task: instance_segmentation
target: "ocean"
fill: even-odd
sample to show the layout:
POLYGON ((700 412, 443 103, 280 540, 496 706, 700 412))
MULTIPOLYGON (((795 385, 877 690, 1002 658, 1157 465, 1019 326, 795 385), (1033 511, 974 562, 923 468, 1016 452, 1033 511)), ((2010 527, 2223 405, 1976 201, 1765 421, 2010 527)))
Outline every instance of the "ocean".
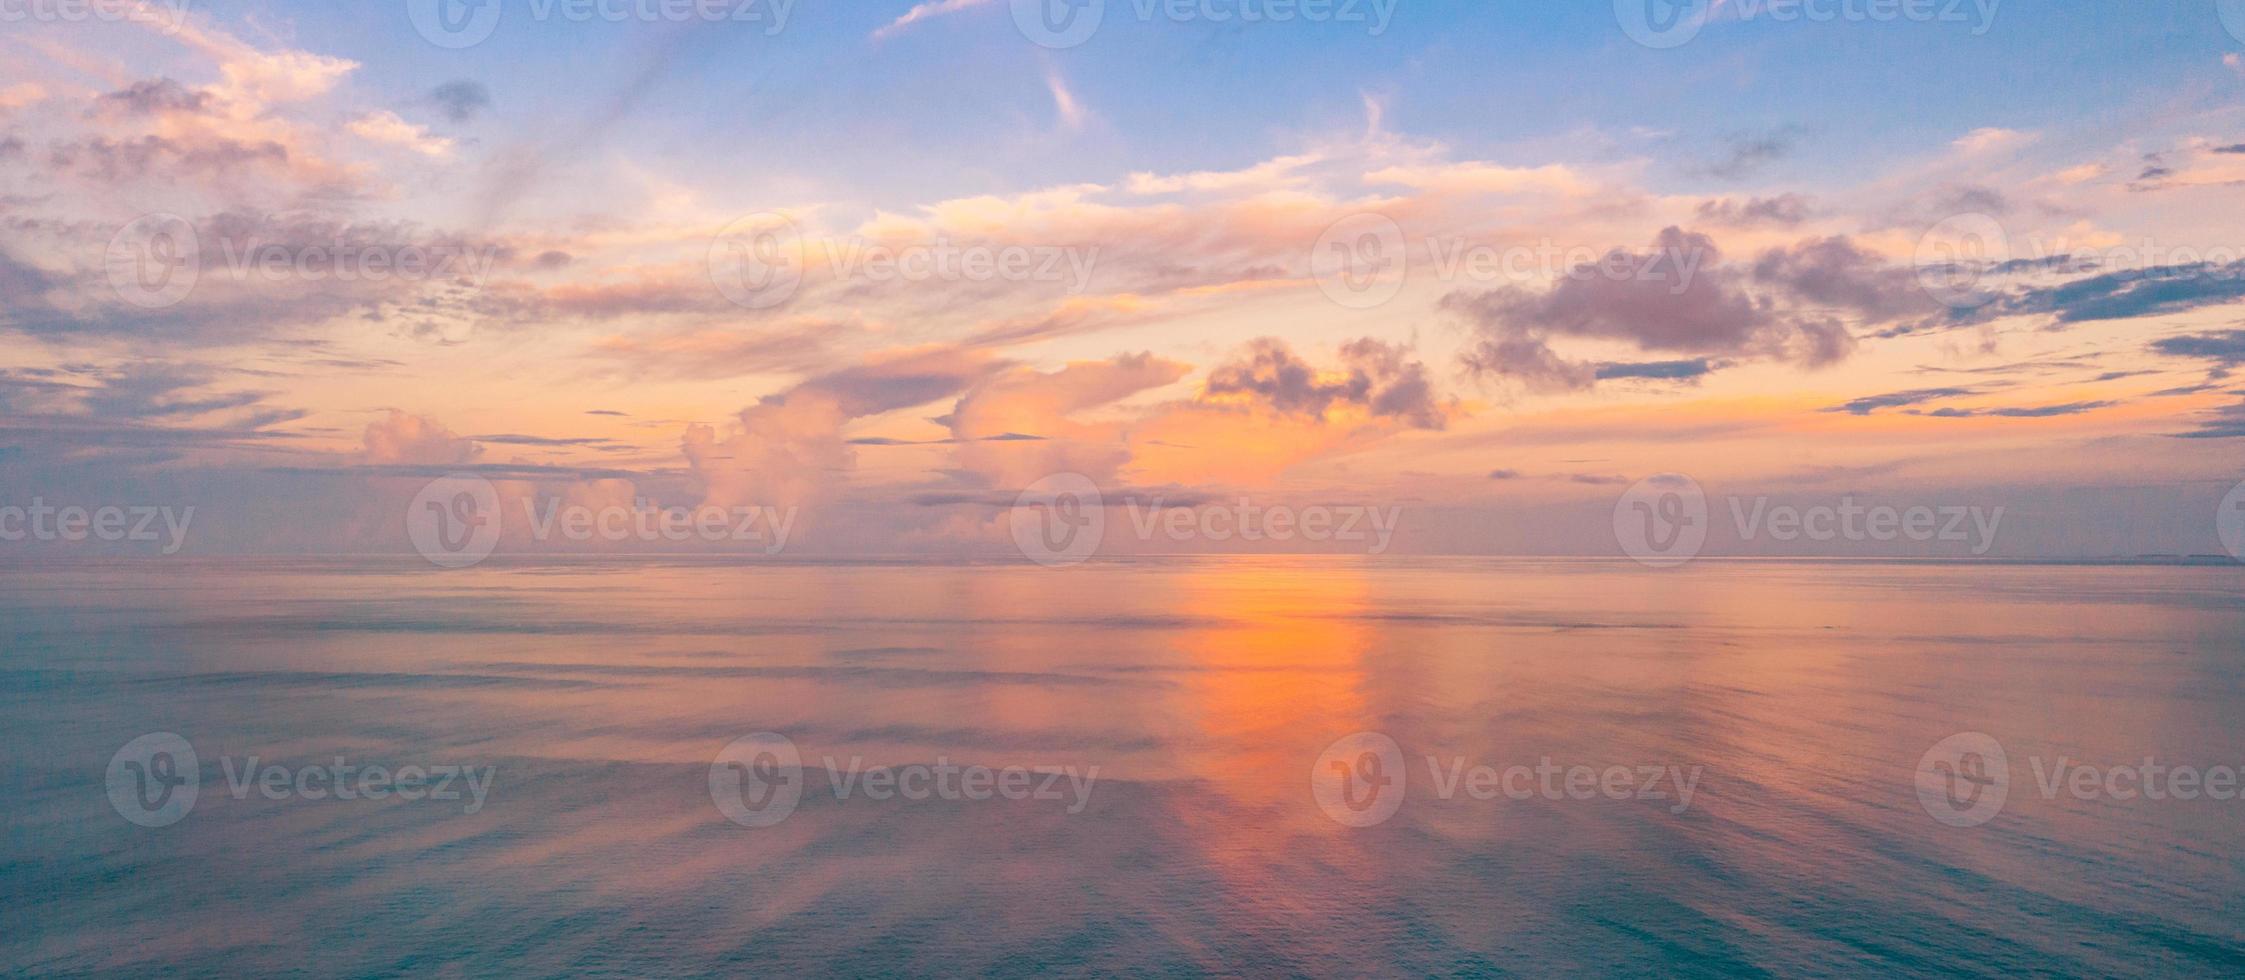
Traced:
POLYGON ((1612 561, 1289 558, 1117 559, 1057 570, 1017 564, 634 560, 498 561, 456 572, 395 560, 20 562, 0 567, 0 732, 8 815, 0 848, 0 973, 34 975, 834 976, 2245 975, 2245 731, 2245 568, 2212 566, 1705 561, 1665 571, 1612 561))

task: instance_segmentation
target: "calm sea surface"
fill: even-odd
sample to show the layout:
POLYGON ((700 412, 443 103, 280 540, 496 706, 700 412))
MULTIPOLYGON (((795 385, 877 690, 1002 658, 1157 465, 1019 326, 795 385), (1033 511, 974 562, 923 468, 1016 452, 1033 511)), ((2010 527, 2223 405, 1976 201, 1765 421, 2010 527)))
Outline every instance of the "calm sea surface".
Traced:
POLYGON ((0 567, 0 973, 397 975, 1388 975, 2245 974, 2245 801, 2207 799, 2245 757, 2245 569, 1702 562, 1670 572, 1602 562, 1191 559, 1098 563, 1072 569, 938 564, 499 563, 452 573, 399 562, 168 562, 0 567), (1920 778, 1928 749, 1963 732, 2000 745, 2007 779, 1981 758, 1920 778), (2190 769, 2193 799, 2142 797, 2146 762, 2190 769), (335 799, 379 772, 444 799, 335 799), (1327 748, 1359 732, 1392 738, 1396 753, 1344 751, 1327 748), (1321 806, 1312 777, 1348 781, 1321 806))

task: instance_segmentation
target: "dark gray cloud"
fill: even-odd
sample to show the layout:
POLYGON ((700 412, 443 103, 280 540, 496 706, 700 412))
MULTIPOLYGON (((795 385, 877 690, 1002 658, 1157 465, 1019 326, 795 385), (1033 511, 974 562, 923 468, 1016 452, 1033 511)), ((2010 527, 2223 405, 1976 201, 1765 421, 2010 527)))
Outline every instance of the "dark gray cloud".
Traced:
POLYGON ((2196 439, 2224 439, 2245 438, 2245 401, 2216 409, 2210 416, 2200 420, 2192 430, 2175 434, 2177 438, 2196 439))
POLYGON ((2153 342, 2149 348, 2153 353, 2165 356, 2211 361, 2210 380, 2225 379, 2239 364, 2245 364, 2245 329, 2162 338, 2153 342))
POLYGON ((94 182, 114 184, 136 180, 155 174, 169 177, 227 174, 265 164, 284 165, 290 160, 287 148, 274 141, 250 142, 222 139, 192 144, 149 134, 135 139, 114 140, 101 136, 53 145, 47 162, 52 169, 94 182))
POLYGON ((2078 414, 2114 407, 2121 403, 2113 401, 2088 401, 2048 406, 1978 409, 1944 408, 1927 411, 1912 410, 1907 413, 1941 418, 1995 417, 2004 418, 2044 418, 2078 414))
POLYGON ((1757 283, 1782 289, 1801 304, 1840 309, 1860 315, 1867 323, 1884 323, 1904 317, 1934 313, 1935 306, 1913 269, 1892 265, 1855 245, 1846 236, 1803 241, 1790 248, 1771 249, 1756 259, 1752 272, 1757 283))
POLYGON ((1806 130, 1796 125, 1786 125, 1761 133, 1747 132, 1736 133, 1722 139, 1721 156, 1697 169, 1701 174, 1727 180, 1736 180, 1751 176, 1770 164, 1790 156, 1806 130))
POLYGON ((96 112, 119 112, 130 115, 151 116, 175 113, 200 114, 209 111, 211 97, 208 92, 190 89, 169 78, 158 78, 135 83, 125 89, 101 95, 96 102, 96 112))
POLYGON ((1862 416, 1871 414, 1879 410, 1920 404, 1930 401, 1976 394, 1975 389, 1950 387, 1913 390, 1859 398, 1826 411, 1847 413, 1862 416))
POLYGON ((1346 376, 1338 380, 1323 380, 1316 368, 1298 357, 1280 340, 1266 338, 1252 341, 1244 358, 1217 368, 1206 383, 1209 394, 1253 394, 1281 412, 1321 418, 1335 403, 1363 406, 1375 417, 1399 419, 1417 428, 1440 429, 1447 425, 1447 405, 1437 399, 1423 363, 1409 359, 1408 347, 1364 337, 1340 349, 1346 376))
POLYGON ((475 81, 462 79, 444 83, 430 92, 429 99, 436 104, 450 122, 457 124, 468 122, 475 116, 492 105, 490 93, 484 85, 475 81))
POLYGON ((1741 201, 1728 198, 1703 202, 1698 209, 1698 217, 1711 223, 1735 227, 1769 226, 1792 227, 1807 221, 1814 212, 1812 201, 1803 195, 1785 193, 1769 198, 1751 197, 1741 201))
POLYGON ((1696 381, 1715 370, 1717 365, 1705 358, 1688 360, 1628 363, 1612 362, 1597 365, 1594 378, 1599 381, 1624 379, 1683 380, 1696 381))
MULTIPOLYGON (((1550 348, 1549 340, 1558 337, 1625 341, 1644 351, 1709 357, 1775 359, 1813 367, 1833 364, 1850 354, 1856 341, 1843 322, 1809 307, 1839 308, 1876 321, 1923 303, 1901 295, 1905 281, 1844 239, 1811 240, 1791 249, 1773 249, 1750 267, 1726 266, 1712 238, 1673 227, 1662 232, 1649 252, 1612 251, 1600 261, 1572 269, 1542 294, 1510 286, 1479 293, 1459 290, 1443 298, 1440 308, 1470 320, 1480 338, 1461 356, 1468 372, 1480 377, 1507 377, 1546 391, 1591 388, 1600 378, 1601 365, 1567 360, 1550 348)), ((1648 377, 1642 373, 1622 373, 1615 377, 1648 377)))

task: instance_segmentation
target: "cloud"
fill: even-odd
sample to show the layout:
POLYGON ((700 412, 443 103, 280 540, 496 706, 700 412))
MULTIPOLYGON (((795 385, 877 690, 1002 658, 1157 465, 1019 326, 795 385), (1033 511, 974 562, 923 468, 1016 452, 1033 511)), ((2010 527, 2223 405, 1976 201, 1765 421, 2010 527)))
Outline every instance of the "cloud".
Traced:
POLYGON ((989 375, 964 395, 945 419, 952 433, 957 470, 975 475, 993 486, 1019 488, 1053 473, 1074 472, 1111 484, 1131 458, 1127 420, 1086 421, 1077 416, 1175 382, 1189 374, 1191 366, 1140 352, 1100 361, 1076 361, 1049 373, 1020 367, 989 375))
POLYGON ((366 427, 360 457, 367 464, 443 466, 470 463, 483 452, 473 439, 459 436, 432 419, 392 409, 366 427))
POLYGON ((1726 180, 1737 180, 1751 176, 1773 163, 1790 156, 1805 131, 1798 125, 1786 125, 1764 132, 1741 132, 1723 138, 1723 157, 1697 168, 1702 174, 1726 180))
POLYGON ((1947 418, 1995 417, 2002 418, 2045 418, 2079 414, 2115 407, 2120 403, 2113 401, 2086 401, 2049 406, 1967 409, 1950 407, 1927 411, 1912 411, 1911 414, 1921 414, 1928 417, 1947 418))
POLYGON ((1082 129, 1090 115, 1067 84, 1066 80, 1056 71, 1048 71, 1046 82, 1055 105, 1055 110, 1064 128, 1073 131, 1082 129))
POLYGON ((1827 411, 1866 416, 1882 409, 1904 407, 1942 399, 1972 395, 1977 393, 1975 389, 1950 387, 1905 391, 1859 398, 1827 411))
POLYGON ((2000 315, 2051 314, 2062 324, 2128 319, 2173 314, 2245 299, 2245 261, 2223 264, 2199 263, 2131 269, 2084 278, 2049 287, 2032 288, 2015 293, 1979 312, 1974 319, 1983 320, 2000 315))
POLYGON ((815 377, 742 410, 724 431, 708 425, 690 425, 681 444, 706 503, 722 506, 801 506, 821 501, 841 475, 854 468, 856 455, 846 443, 842 431, 852 420, 925 404, 958 393, 1005 364, 986 354, 953 347, 936 346, 886 352, 863 364, 815 377))
POLYGON ((426 156, 441 158, 451 155, 455 144, 452 139, 430 135, 425 127, 408 122, 392 111, 378 110, 361 116, 348 124, 349 131, 368 141, 401 147, 426 156))
POLYGON ((455 124, 465 123, 492 106, 492 100, 488 89, 482 83, 463 79, 445 83, 432 90, 428 97, 440 110, 447 120, 455 124))
POLYGON ((1727 198, 1703 201, 1697 209, 1698 218, 1711 223, 1733 227, 1794 227, 1806 222, 1813 216, 1814 208, 1812 200, 1800 194, 1786 193, 1767 198, 1752 197, 1742 201, 1727 198))
POLYGON ((884 40, 912 25, 950 14, 986 5, 993 0, 927 0, 914 6, 895 20, 874 31, 871 37, 875 40, 884 40))
POLYGON ((170 78, 160 78, 135 83, 123 90, 107 93, 96 99, 97 112, 120 112, 137 116, 158 116, 172 113, 203 114, 211 111, 213 96, 209 91, 191 90, 170 78))
POLYGON ((1672 227, 1662 231, 1651 250, 1639 254, 1616 248, 1600 261, 1572 269, 1544 294, 1509 286, 1479 293, 1459 290, 1443 298, 1441 307, 1472 322, 1479 340, 1462 355, 1465 368, 1478 377, 1512 377, 1534 390, 1559 391, 1589 388, 1599 379, 1597 365, 1565 359, 1549 346, 1555 336, 1624 343, 1643 351, 1778 359, 1816 368, 1840 361, 1853 349, 1854 339, 1845 326, 1827 316, 1800 313, 1778 305, 1775 294, 1882 317, 1895 302, 1885 293, 1892 279, 1862 264, 1863 255, 1843 240, 1826 240, 1767 254, 1749 270, 1723 266, 1721 253, 1711 238, 1672 227), (1753 286, 1772 287, 1757 295, 1753 286))
POLYGON ((1338 406, 1358 407, 1374 419, 1394 419, 1416 428, 1439 429, 1446 426, 1449 407, 1436 399, 1422 362, 1408 360, 1408 348, 1366 337, 1341 348, 1342 372, 1321 372, 1297 357, 1282 341, 1266 338, 1252 342, 1244 358, 1215 369, 1206 383, 1206 393, 1219 399, 1239 394, 1255 398, 1281 413, 1301 415, 1322 421, 1338 406))
POLYGON ((2245 364, 2245 329, 2162 338, 2149 345, 2152 352, 2163 356, 2213 361, 2213 378, 2220 379, 2241 364, 2245 364))
POLYGON ((1597 365, 1594 374, 1595 380, 1639 379, 1696 381, 1715 370, 1716 365, 1707 358, 1690 360, 1632 363, 1611 362, 1597 365))

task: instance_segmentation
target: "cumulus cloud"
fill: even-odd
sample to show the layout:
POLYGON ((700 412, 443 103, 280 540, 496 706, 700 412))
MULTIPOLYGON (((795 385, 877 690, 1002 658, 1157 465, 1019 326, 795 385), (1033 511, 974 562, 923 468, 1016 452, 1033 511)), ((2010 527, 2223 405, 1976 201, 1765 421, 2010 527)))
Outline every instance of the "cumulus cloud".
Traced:
POLYGON ((473 439, 459 436, 433 419, 392 408, 366 427, 360 456, 364 462, 376 465, 448 465, 469 463, 478 457, 482 450, 473 439))
POLYGON ((1280 412, 1324 420, 1336 406, 1356 407, 1374 419, 1392 419, 1416 428, 1439 429, 1447 424, 1448 406, 1437 399, 1423 363, 1409 359, 1408 347, 1365 337, 1341 348, 1342 370, 1324 373, 1296 356, 1282 341, 1266 338, 1252 342, 1244 358, 1215 369, 1205 387, 1210 396, 1250 395, 1280 412))
POLYGON ((1476 376, 1512 378, 1535 390, 1571 390, 1591 387, 1598 379, 1598 365, 1563 357, 1549 345, 1553 337, 1628 344, 1640 351, 1706 356, 1770 358, 1818 368, 1844 359, 1856 343, 1844 324, 1810 307, 1840 307, 1873 319, 1887 316, 1905 303, 1891 293, 1899 284, 1892 273, 1872 269, 1866 256, 1843 240, 1817 241, 1767 253, 1749 268, 1726 266, 1712 238, 1673 227, 1663 230, 1649 252, 1612 250, 1601 261, 1575 267, 1544 293, 1509 286, 1483 292, 1459 291, 1444 297, 1441 308, 1468 319, 1479 338, 1463 355, 1464 366, 1476 376))
POLYGON ((957 394, 1004 364, 986 353, 941 346, 888 352, 859 365, 812 378, 742 410, 723 431, 708 425, 689 426, 681 445, 706 502, 722 506, 805 506, 823 499, 841 475, 854 468, 856 455, 844 438, 844 427, 856 419, 922 405, 957 394))

